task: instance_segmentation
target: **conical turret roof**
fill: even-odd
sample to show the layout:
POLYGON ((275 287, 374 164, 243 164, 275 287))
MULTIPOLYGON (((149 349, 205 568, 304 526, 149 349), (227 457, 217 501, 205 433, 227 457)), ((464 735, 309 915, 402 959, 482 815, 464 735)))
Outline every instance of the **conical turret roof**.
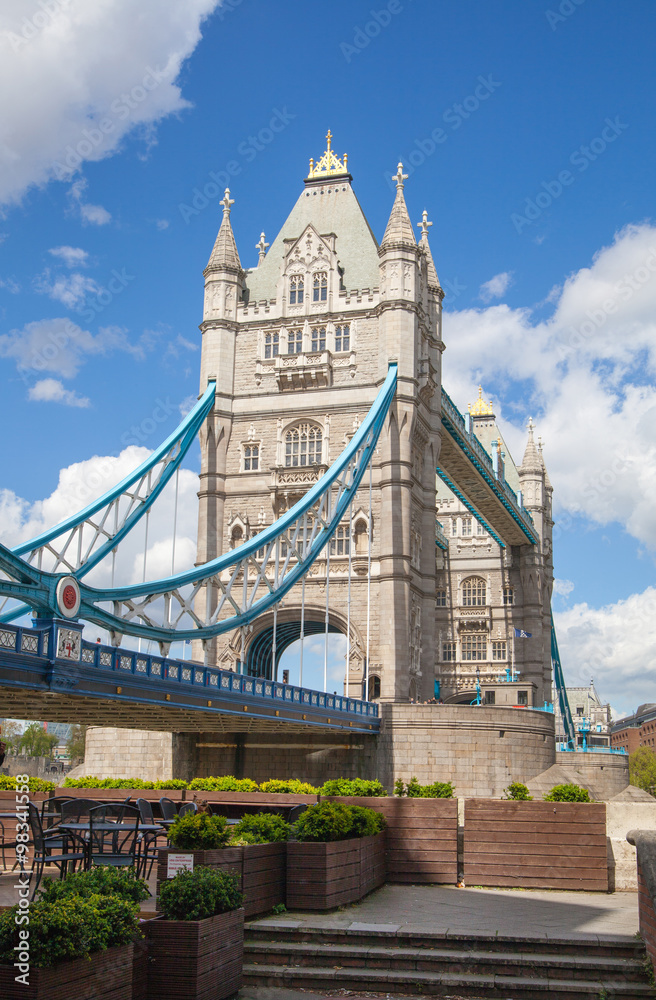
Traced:
POLYGON ((230 211, 234 200, 230 199, 230 191, 226 187, 223 202, 223 217, 206 270, 226 267, 241 270, 241 264, 230 220, 230 211))
POLYGON ((424 254, 427 262, 427 272, 428 286, 433 289, 441 289, 439 280, 434 263, 428 239, 428 228, 434 224, 428 220, 428 212, 424 209, 421 222, 417 224, 422 230, 419 246, 421 250, 424 254))
POLYGON ((545 487, 553 493, 553 487, 550 480, 546 467, 543 454, 542 442, 539 438, 538 445, 538 450, 544 476, 545 487))
POLYGON ((519 470, 520 475, 530 473, 537 474, 541 474, 543 470, 543 465, 534 440, 532 418, 529 418, 528 433, 528 439, 523 459, 519 470))
POLYGON ((399 163, 396 177, 397 187, 396 196, 381 245, 381 251, 400 246, 410 246, 415 248, 417 244, 405 201, 403 193, 404 186, 403 182, 408 176, 403 174, 402 163, 399 163))

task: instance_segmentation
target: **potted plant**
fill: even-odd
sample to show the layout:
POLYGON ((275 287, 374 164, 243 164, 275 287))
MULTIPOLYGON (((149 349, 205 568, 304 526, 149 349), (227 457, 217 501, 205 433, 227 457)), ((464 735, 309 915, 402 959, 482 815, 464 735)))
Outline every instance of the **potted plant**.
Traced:
POLYGON ((302 812, 294 827, 295 840, 287 844, 287 907, 312 910, 326 910, 357 901, 385 882, 385 819, 381 814, 372 809, 332 802, 323 802, 302 812))
POLYGON ((200 865, 233 873, 237 876, 240 890, 244 893, 245 915, 249 917, 265 912, 285 901, 285 878, 286 858, 285 843, 292 828, 277 814, 258 814, 244 816, 241 821, 230 828, 225 817, 199 813, 179 817, 169 829, 170 847, 159 851, 158 868, 158 893, 166 880, 173 877, 178 867, 184 865, 193 869, 200 865))
POLYGON ((92 1000, 101 996, 107 1000, 130 1000, 132 995, 133 943, 137 934, 139 903, 131 899, 97 893, 79 895, 71 893, 39 899, 29 907, 29 923, 16 923, 26 911, 17 905, 0 913, 0 995, 6 1000, 50 1000, 54 997, 64 997, 68 1000, 92 1000))
POLYGON ((148 999, 159 1000, 164 996, 169 1000, 223 1000, 240 990, 242 978, 244 911, 241 907, 242 898, 236 876, 228 872, 206 867, 196 867, 192 870, 182 871, 162 885, 159 903, 162 917, 148 922, 147 929, 149 944, 148 999))

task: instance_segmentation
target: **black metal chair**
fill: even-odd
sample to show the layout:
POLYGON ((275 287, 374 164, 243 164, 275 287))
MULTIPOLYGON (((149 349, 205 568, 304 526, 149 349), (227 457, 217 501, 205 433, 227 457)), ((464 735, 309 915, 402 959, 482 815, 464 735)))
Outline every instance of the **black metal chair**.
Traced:
POLYGON ((41 806, 41 812, 40 816, 43 830, 46 835, 61 823, 62 817, 62 807, 65 802, 71 801, 71 796, 56 796, 48 799, 44 799, 41 806))
POLYGON ((32 894, 33 899, 41 881, 45 864, 55 865, 59 870, 61 879, 66 873, 71 863, 74 871, 77 861, 86 862, 86 850, 76 851, 67 851, 68 838, 58 833, 53 837, 48 837, 43 831, 39 811, 33 803, 29 803, 29 820, 33 843, 32 874, 36 874, 36 880, 32 894), (64 849, 58 853, 51 853, 55 851, 59 851, 62 844, 64 849))
POLYGON ((182 803, 178 812, 178 816, 183 816, 191 813, 195 813, 199 810, 195 802, 185 802, 182 803))
POLYGON ((176 820, 178 815, 175 804, 170 798, 164 797, 159 799, 160 810, 162 817, 161 821, 163 826, 169 826, 176 820))
POLYGON ((115 803, 103 805, 97 805, 89 810, 89 827, 88 860, 89 865, 109 865, 113 867, 138 866, 139 852, 139 831, 140 813, 136 806, 124 803, 115 803))
POLYGON ((149 878, 153 864, 158 858, 157 840, 159 836, 166 833, 165 827, 157 822, 154 818, 151 802, 139 797, 136 802, 140 815, 140 823, 149 826, 158 826, 156 830, 146 830, 140 829, 138 840, 139 854, 139 860, 138 869, 144 878, 149 878))

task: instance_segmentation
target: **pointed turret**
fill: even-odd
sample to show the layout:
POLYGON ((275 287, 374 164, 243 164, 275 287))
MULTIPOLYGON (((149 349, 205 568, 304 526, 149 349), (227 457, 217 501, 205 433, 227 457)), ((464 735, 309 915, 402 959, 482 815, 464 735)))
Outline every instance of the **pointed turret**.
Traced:
POLYGON ((442 291, 430 248, 428 238, 428 228, 434 224, 428 220, 428 214, 425 209, 422 214, 422 221, 416 225, 421 228, 421 239, 419 245, 420 249, 425 255, 427 266, 427 279, 428 287, 434 290, 442 291))
POLYGON ((223 202, 223 219, 207 266, 203 274, 213 270, 235 269, 241 271, 241 264, 230 220, 230 210, 235 201, 230 196, 230 190, 226 187, 223 202))
POLYGON ((528 439, 523 459, 519 470, 520 476, 532 474, 535 475, 541 475, 543 470, 543 465, 534 440, 533 431, 534 427, 532 418, 529 418, 528 433, 528 439))
POLYGON ((403 167, 399 162, 396 176, 397 192, 380 249, 383 251, 400 247, 410 247, 415 248, 417 244, 403 194, 404 182, 408 175, 403 174, 403 167))
POLYGON ((543 447, 541 437, 538 440, 538 450, 543 472, 544 478, 545 488, 551 493, 553 493, 553 487, 550 480, 544 459, 543 452, 543 447))

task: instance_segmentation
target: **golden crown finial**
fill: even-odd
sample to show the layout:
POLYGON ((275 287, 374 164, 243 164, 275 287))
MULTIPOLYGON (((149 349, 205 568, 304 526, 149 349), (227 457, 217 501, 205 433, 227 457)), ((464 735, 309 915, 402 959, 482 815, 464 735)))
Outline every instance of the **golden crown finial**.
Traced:
POLYGON ((332 149, 332 133, 329 129, 326 136, 327 147, 322 157, 314 165, 314 160, 310 158, 310 168, 307 180, 319 177, 328 177, 348 174, 347 163, 347 155, 345 154, 342 160, 338 159, 332 149))
POLYGON ((482 398, 483 389, 481 385, 479 385, 478 394, 478 398, 475 403, 469 405, 468 409, 471 416, 494 416, 493 401, 487 402, 482 398))

